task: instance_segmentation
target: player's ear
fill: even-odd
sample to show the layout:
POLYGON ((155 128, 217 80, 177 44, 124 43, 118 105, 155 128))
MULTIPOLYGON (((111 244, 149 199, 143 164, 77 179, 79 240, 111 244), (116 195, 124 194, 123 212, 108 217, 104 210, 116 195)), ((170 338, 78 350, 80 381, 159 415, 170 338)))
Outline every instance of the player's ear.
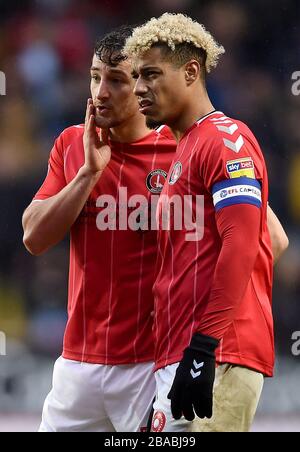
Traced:
POLYGON ((188 86, 192 84, 199 79, 201 73, 201 69, 200 64, 199 62, 195 60, 192 60, 185 64, 185 78, 188 86))

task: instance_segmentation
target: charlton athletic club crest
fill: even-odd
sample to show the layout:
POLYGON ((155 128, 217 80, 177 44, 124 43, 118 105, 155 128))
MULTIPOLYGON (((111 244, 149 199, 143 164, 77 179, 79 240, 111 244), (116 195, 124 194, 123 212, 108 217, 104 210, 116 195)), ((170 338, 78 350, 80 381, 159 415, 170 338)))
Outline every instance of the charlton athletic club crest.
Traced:
POLYGON ((182 166, 181 162, 177 162, 174 166, 171 174, 169 179, 169 183, 170 185, 174 185, 179 179, 182 173, 182 166))
POLYGON ((151 431, 156 433, 163 432, 164 428, 166 424, 166 418, 165 414, 161 411, 156 411, 154 414, 152 422, 151 431))
POLYGON ((161 193, 165 182, 167 178, 167 173, 163 170, 159 169, 153 171, 147 176, 146 183, 147 187, 151 193, 157 194, 161 193))

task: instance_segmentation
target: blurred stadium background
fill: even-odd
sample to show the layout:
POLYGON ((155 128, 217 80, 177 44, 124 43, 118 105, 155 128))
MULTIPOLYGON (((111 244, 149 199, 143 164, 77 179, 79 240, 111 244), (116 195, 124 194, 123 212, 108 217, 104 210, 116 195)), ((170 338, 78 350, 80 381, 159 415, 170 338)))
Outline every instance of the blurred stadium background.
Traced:
POLYGON ((6 96, 0 96, 0 329, 7 337, 7 356, 0 356, 0 431, 33 431, 37 429, 43 401, 50 388, 53 362, 60 353, 66 314, 66 297, 68 270, 68 239, 43 257, 33 258, 25 250, 22 243, 21 216, 45 175, 48 155, 55 137, 67 126, 82 122, 89 90, 89 67, 95 38, 123 23, 137 23, 166 11, 185 12, 204 23, 225 47, 227 52, 209 82, 209 91, 217 108, 248 123, 261 143, 268 163, 270 178, 270 202, 289 234, 290 248, 277 267, 274 295, 277 353, 277 370, 275 380, 267 380, 254 431, 300 431, 300 357, 292 354, 292 333, 300 329, 300 97, 292 94, 292 74, 300 69, 300 2, 291 0, 251 0, 251 2, 227 0, 144 0, 142 4, 127 0, 23 0, 0 0, 0 70, 7 76, 6 96))

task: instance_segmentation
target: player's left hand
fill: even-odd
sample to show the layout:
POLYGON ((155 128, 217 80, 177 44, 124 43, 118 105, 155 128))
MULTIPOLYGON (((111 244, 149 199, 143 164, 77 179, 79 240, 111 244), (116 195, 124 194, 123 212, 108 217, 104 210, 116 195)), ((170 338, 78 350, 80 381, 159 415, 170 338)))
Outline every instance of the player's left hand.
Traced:
POLYGON ((189 421, 194 420, 196 414, 200 418, 211 418, 213 410, 213 389, 215 377, 215 368, 216 362, 215 355, 215 351, 218 345, 218 341, 211 337, 196 333, 193 337, 190 345, 184 352, 184 356, 178 367, 171 390, 168 397, 171 401, 171 408, 172 414, 175 420, 179 420, 183 416, 189 421))

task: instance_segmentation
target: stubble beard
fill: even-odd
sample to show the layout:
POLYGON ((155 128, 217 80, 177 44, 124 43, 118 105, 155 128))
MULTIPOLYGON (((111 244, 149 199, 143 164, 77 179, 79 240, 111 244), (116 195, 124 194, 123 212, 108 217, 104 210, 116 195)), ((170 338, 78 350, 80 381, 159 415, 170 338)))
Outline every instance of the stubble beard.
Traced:
POLYGON ((161 126, 162 125, 163 125, 161 121, 158 121, 153 119, 149 117, 146 117, 146 124, 149 129, 154 130, 161 126))

